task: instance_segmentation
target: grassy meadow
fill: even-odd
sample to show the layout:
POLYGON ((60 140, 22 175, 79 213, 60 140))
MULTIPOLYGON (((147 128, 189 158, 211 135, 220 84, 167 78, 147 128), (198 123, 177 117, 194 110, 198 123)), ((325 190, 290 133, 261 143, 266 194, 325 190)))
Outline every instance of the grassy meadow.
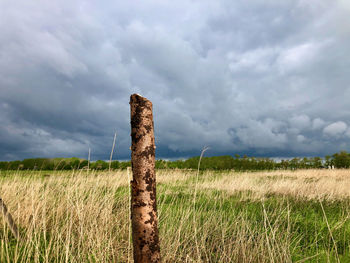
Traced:
MULTIPOLYGON (((308 170, 260 172, 225 172, 203 171, 197 177, 197 172, 188 170, 158 170, 157 175, 157 196, 162 262, 350 262, 350 170, 308 170)), ((128 175, 126 169, 110 172, 84 171, 1 171, 0 176, 0 196, 4 201, 18 226, 21 237, 19 242, 13 237, 3 217, 0 217, 0 262, 132 262, 132 245, 130 240, 128 175)))

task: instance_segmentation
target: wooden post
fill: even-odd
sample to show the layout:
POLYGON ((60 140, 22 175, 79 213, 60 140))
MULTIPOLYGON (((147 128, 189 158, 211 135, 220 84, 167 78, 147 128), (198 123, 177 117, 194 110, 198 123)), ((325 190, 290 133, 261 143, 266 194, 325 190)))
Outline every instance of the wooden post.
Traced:
POLYGON ((0 199, 0 208, 2 212, 4 217, 6 220, 12 233, 17 240, 19 239, 19 234, 18 229, 10 213, 9 213, 7 208, 5 204, 1 198, 0 199))
POLYGON ((158 226, 156 198, 155 152, 154 127, 153 123, 152 104, 149 100, 137 94, 133 94, 130 98, 131 118, 131 125, 132 149, 131 157, 133 176, 131 183, 131 210, 132 230, 133 248, 134 262, 139 263, 160 262, 160 252, 158 226))

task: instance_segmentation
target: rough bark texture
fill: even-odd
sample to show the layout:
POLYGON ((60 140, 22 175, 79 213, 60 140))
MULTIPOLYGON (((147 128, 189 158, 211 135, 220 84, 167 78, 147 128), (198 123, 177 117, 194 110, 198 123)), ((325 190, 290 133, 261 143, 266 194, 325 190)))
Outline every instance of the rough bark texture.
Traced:
POLYGON ((155 164, 155 149, 152 108, 152 103, 145 98, 137 94, 133 94, 130 98, 131 116, 131 122, 132 152, 131 156, 133 176, 131 183, 132 190, 131 207, 132 227, 133 249, 134 259, 135 263, 160 262, 160 252, 158 228, 157 210, 156 201, 156 187, 155 164))
POLYGON ((1 198, 0 199, 0 208, 3 214, 3 215, 7 222, 12 233, 15 237, 17 239, 19 239, 19 236, 18 229, 10 213, 9 213, 7 208, 5 204, 1 198))

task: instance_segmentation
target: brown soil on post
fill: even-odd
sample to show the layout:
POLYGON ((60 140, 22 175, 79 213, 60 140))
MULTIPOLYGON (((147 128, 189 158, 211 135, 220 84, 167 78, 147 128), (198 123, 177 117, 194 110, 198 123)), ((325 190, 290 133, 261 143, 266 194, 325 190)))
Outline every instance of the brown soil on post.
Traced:
POLYGON ((132 152, 131 156, 133 176, 131 183, 132 191, 131 206, 132 228, 133 249, 134 259, 135 263, 160 262, 160 252, 158 228, 156 197, 155 155, 154 127, 153 123, 152 104, 149 100, 137 94, 133 94, 130 98, 131 116, 131 122, 132 152))

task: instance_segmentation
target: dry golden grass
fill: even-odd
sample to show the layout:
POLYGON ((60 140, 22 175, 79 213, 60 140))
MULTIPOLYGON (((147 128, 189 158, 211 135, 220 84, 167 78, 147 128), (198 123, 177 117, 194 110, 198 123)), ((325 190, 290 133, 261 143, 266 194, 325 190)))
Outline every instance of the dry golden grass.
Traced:
MULTIPOLYGON (((321 198, 332 200, 350 197, 350 172, 346 170, 328 170, 286 171, 246 173, 218 173, 206 172, 199 177, 195 210, 193 204, 193 196, 196 183, 196 171, 173 170, 173 171, 157 171, 158 193, 158 209, 161 240, 161 254, 164 262, 291 262, 294 251, 299 249, 303 234, 293 234, 293 224, 290 219, 292 209, 284 201, 276 204, 273 210, 262 202, 269 194, 278 194, 310 199, 321 198), (244 210, 245 204, 227 197, 238 192, 260 200, 251 208, 244 210), (261 222, 251 218, 256 213, 261 213, 261 222), (238 205, 243 207, 241 213, 237 209, 238 205)), ((132 254, 129 243, 129 214, 128 179, 126 171, 98 172, 77 171, 73 172, 29 172, 0 174, 0 195, 5 202, 19 227, 21 239, 17 242, 13 239, 4 220, 0 217, 0 262, 131 262, 132 254)), ((302 255, 297 259, 315 258, 318 254, 330 257, 334 254, 333 243, 327 239, 327 251, 318 247, 315 253, 302 255)), ((337 224, 337 229, 342 228, 349 216, 349 211, 344 211, 344 216, 337 224)))
POLYGON ((120 213, 117 208, 121 207, 126 212, 128 203, 127 198, 116 200, 114 196, 119 187, 128 183, 124 173, 120 172, 109 175, 105 174, 97 176, 93 174, 87 175, 80 173, 76 174, 60 172, 44 178, 37 175, 26 177, 18 175, 2 180, 1 189, 2 198, 6 201, 8 206, 19 226, 25 230, 25 236, 20 240, 24 243, 23 251, 15 251, 12 257, 16 258, 19 254, 24 259, 35 262, 49 261, 62 262, 76 262, 94 259, 95 255, 99 255, 100 260, 106 262, 117 259, 118 255, 113 255, 104 252, 111 250, 116 251, 125 249, 125 242, 115 243, 113 237, 116 236, 127 241, 124 232, 128 225, 127 216, 120 216, 118 221, 115 215, 120 213), (90 257, 81 259, 82 255, 90 257))
MULTIPOLYGON (((341 200, 350 197, 350 170, 298 170, 294 171, 280 171, 256 172, 228 173, 209 181, 205 181, 199 185, 200 188, 209 189, 224 190, 233 193, 244 191, 249 191, 250 197, 261 198, 271 194, 289 195, 295 197, 300 197, 308 199, 312 199, 341 200)), ((210 179, 211 177, 209 173, 206 177, 210 179)))
MULTIPOLYGON (((100 172, 87 171, 59 172, 37 172, 29 171, 24 174, 20 171, 10 176, 2 178, 0 188, 1 197, 5 201, 17 224, 23 231, 21 240, 23 248, 16 247, 10 260, 7 236, 2 236, 1 242, 2 248, 0 262, 15 260, 20 257, 21 261, 25 259, 34 262, 53 262, 83 262, 87 261, 108 262, 122 262, 127 261, 129 217, 129 207, 127 190, 120 194, 115 194, 128 184, 127 171, 100 172)), ((158 183, 175 183, 184 180, 188 177, 186 173, 169 173, 160 171, 158 177, 158 183)), ((0 217, 4 229, 6 229, 5 221, 0 217)))

